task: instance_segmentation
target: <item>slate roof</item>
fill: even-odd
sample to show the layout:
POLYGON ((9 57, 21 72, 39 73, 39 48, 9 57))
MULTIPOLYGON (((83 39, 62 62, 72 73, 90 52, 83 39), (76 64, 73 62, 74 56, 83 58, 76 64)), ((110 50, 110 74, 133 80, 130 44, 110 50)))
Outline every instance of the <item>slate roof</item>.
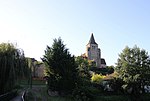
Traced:
POLYGON ((93 33, 92 33, 91 37, 89 41, 89 44, 97 44, 95 41, 93 33))
POLYGON ((105 59, 101 58, 101 64, 105 64, 106 65, 105 59))

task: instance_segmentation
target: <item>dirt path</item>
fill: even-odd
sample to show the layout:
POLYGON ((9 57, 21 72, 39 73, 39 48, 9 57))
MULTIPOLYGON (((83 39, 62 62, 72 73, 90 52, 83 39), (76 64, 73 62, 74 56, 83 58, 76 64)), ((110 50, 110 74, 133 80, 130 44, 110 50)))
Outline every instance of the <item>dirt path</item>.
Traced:
POLYGON ((23 101, 22 96, 24 92, 23 90, 21 93, 20 91, 20 94, 11 100, 9 101, 23 101))
POLYGON ((27 100, 32 101, 48 101, 46 96, 45 95, 46 91, 45 93, 46 86, 44 85, 34 85, 33 84, 32 89, 29 89, 26 94, 26 100, 29 101, 27 100))

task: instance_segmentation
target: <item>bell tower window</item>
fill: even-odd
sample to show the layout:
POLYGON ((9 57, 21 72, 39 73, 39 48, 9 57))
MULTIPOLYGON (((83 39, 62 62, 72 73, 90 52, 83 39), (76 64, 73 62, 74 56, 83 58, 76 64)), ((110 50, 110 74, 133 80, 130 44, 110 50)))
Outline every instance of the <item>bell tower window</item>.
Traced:
POLYGON ((95 50, 95 46, 92 46, 92 49, 95 50))

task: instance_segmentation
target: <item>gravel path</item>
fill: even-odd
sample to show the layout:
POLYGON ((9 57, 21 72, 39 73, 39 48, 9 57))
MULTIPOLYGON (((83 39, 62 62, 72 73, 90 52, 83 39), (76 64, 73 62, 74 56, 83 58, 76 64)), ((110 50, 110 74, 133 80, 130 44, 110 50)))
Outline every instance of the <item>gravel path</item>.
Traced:
POLYGON ((20 91, 20 94, 11 100, 9 101, 23 101, 22 96, 24 92, 23 90, 21 93, 20 91))

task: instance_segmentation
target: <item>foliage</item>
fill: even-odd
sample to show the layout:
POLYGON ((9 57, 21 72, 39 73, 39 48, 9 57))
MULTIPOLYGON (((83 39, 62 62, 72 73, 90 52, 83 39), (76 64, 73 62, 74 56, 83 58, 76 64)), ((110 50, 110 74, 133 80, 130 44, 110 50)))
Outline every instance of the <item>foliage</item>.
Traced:
POLYGON ((42 60, 45 64, 46 68, 45 72, 48 77, 48 85, 49 89, 56 91, 63 92, 70 92, 75 88, 77 80, 77 67, 75 63, 74 56, 71 56, 71 55, 68 50, 63 43, 61 39, 61 38, 57 39, 54 39, 54 43, 53 43, 52 47, 47 46, 44 57, 43 56, 42 60))
MULTIPOLYGON (((25 99, 26 97, 25 101, 35 101, 33 100, 42 101, 85 101, 83 100, 80 100, 79 98, 79 100, 71 98, 70 96, 59 96, 53 97, 48 95, 47 92, 47 88, 45 87, 35 87, 37 88, 29 89, 29 91, 27 91, 26 95, 25 99)), ((97 96, 93 98, 92 96, 90 100, 93 101, 135 101, 131 99, 130 96, 126 95, 104 95, 100 96, 97 96)), ((144 94, 146 95, 142 95, 139 99, 140 100, 134 100, 137 101, 150 101, 150 94, 144 94)), ((84 90, 88 89, 88 90, 90 89, 86 87, 82 90, 84 90)), ((81 96, 81 93, 79 93, 79 96, 81 96)), ((81 91, 80 88, 79 90, 81 91)), ((85 100, 86 101, 87 101, 89 100, 85 100)), ((83 96, 82 98, 84 98, 83 96)))
POLYGON ((28 90, 25 95, 25 101, 74 101, 72 97, 68 96, 49 96, 47 92, 47 87, 45 86, 39 86, 39 84, 37 88, 37 86, 32 88, 33 89, 28 89, 28 90))
POLYGON ((107 70, 108 74, 110 74, 114 73, 114 68, 116 68, 112 65, 113 66, 108 66, 106 67, 108 71, 107 70))
POLYGON ((79 56, 75 58, 75 61, 78 67, 79 76, 81 77, 90 79, 90 75, 89 71, 91 67, 91 62, 90 61, 86 59, 81 56, 79 56))
POLYGON ((90 70, 97 74, 107 75, 113 73, 114 71, 114 67, 112 66, 108 66, 105 68, 100 68, 94 67, 90 68, 90 70))
POLYGON ((32 75, 32 77, 36 77, 35 74, 36 68, 39 62, 40 61, 38 61, 34 58, 27 58, 29 67, 31 71, 30 71, 32 75))
POLYGON ((112 90, 113 88, 113 92, 111 93, 116 94, 123 94, 124 92, 122 86, 124 83, 122 79, 118 78, 113 77, 115 78, 107 80, 109 81, 109 85, 112 90))
POLYGON ((73 90, 72 95, 75 100, 80 101, 90 101, 94 98, 93 94, 94 94, 92 86, 91 81, 89 81, 89 80, 84 78, 80 78, 75 89, 73 90))
MULTIPOLYGON (((100 76, 93 75, 93 78, 92 75, 90 73, 91 66, 92 67, 94 66, 94 62, 82 57, 83 56, 79 56, 75 58, 76 62, 76 63, 78 66, 78 70, 80 78, 79 78, 76 89, 74 89, 73 93, 73 97, 78 101, 89 101, 89 100, 93 101, 93 97, 94 98, 101 93, 100 89, 98 89, 100 85, 98 85, 98 87, 93 86, 95 82, 99 82, 97 81, 101 79, 97 78, 98 77, 100 76), (93 84, 91 81, 93 80, 93 84), (91 79, 92 77, 92 80, 91 79)), ((102 78, 102 75, 101 76, 102 78)))
POLYGON ((15 85, 17 84, 19 79, 22 78, 28 77, 28 73, 29 73, 27 62, 24 56, 24 55, 23 51, 16 48, 13 44, 9 43, 1 43, 0 46, 0 94, 6 93, 7 92, 13 89, 14 89, 15 85))
POLYGON ((129 89, 131 90, 131 94, 132 94, 136 95, 140 93, 140 91, 144 92, 144 87, 145 85, 149 85, 150 83, 150 59, 148 55, 148 51, 147 53, 143 48, 142 50, 136 46, 135 46, 132 48, 126 47, 119 56, 118 61, 116 65, 117 65, 116 70, 119 74, 119 78, 123 80, 125 84, 123 85, 124 89, 129 90, 129 89))
POLYGON ((91 78, 91 81, 97 83, 99 83, 106 77, 100 74, 94 74, 94 72, 91 78))
POLYGON ((91 91, 89 90, 87 86, 81 86, 78 88, 74 89, 72 94, 74 99, 78 101, 91 101, 93 98, 91 91))

